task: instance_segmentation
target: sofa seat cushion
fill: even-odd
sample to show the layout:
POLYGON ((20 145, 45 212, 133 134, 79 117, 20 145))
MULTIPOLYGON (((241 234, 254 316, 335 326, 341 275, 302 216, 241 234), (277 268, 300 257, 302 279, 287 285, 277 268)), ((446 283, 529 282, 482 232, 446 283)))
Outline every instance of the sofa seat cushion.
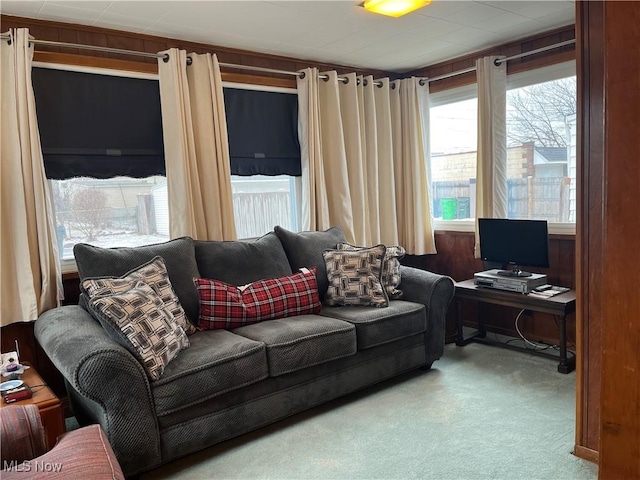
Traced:
POLYGON ((356 329, 358 349, 362 350, 411 336, 426 331, 426 313, 424 305, 406 301, 396 300, 389 302, 389 307, 381 309, 376 307, 324 307, 319 315, 342 320, 353 324, 356 329))
POLYGON ((268 376, 266 352, 264 343, 240 336, 225 330, 200 331, 189 337, 191 347, 184 351, 167 366, 161 378, 151 384, 157 415, 166 415, 241 387, 260 381, 268 376))
POLYGON ((316 315, 301 315, 280 319, 267 321, 234 329, 235 334, 266 344, 267 356, 270 376, 274 377, 347 356, 353 355, 357 352, 355 329, 353 325, 349 323, 316 315))

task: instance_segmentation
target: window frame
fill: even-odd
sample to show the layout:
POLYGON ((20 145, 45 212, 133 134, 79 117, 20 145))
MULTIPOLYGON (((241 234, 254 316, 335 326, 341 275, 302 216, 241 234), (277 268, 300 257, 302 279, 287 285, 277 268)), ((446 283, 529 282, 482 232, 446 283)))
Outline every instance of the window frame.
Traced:
MULTIPOLYGON (((294 94, 297 95, 298 91, 297 88, 273 86, 267 85, 253 84, 238 82, 222 81, 222 87, 259 91, 294 94)), ((294 223, 298 228, 302 224, 302 220, 301 216, 302 212, 301 206, 302 198, 302 176, 292 176, 290 180, 292 188, 291 193, 295 208, 294 211, 295 219, 294 223)))
MULTIPOLYGON (((159 80, 159 75, 156 73, 148 73, 136 71, 113 69, 101 67, 88 66, 53 62, 34 61, 32 65, 33 67, 50 69, 77 72, 84 73, 115 76, 129 78, 134 78, 155 80, 159 80)), ((64 275, 77 273, 78 271, 75 258, 67 259, 59 258, 61 273, 64 275)), ((46 179, 50 186, 52 180, 46 179)), ((51 204, 53 207, 53 198, 51 198, 51 204)))
MULTIPOLYGON (((576 60, 571 60, 551 65, 518 73, 507 76, 507 90, 524 87, 530 85, 551 81, 576 75, 576 60)), ((444 90, 430 94, 430 108, 466 100, 477 97, 477 82, 444 90)), ((439 231, 470 232, 475 232, 475 220, 450 220, 432 219, 434 230, 439 231)), ((575 236, 576 230, 576 223, 548 223, 548 230, 550 235, 568 235, 575 236)), ((431 171, 431 158, 426 170, 431 171)))

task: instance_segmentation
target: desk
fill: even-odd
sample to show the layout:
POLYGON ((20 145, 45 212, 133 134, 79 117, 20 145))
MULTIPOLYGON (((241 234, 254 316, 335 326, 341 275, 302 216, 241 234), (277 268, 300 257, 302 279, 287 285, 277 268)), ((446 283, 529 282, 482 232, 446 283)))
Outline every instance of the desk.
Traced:
MULTIPOLYGON (((457 325, 456 346, 463 346, 473 341, 478 341, 486 336, 483 319, 478 318, 478 330, 472 336, 465 338, 463 334, 462 301, 464 299, 493 304, 506 306, 552 314, 558 321, 560 328, 559 357, 558 372, 565 374, 575 370, 575 355, 567 356, 567 339, 566 316, 575 312, 576 306, 575 290, 571 290, 548 298, 544 298, 535 296, 489 288, 479 288, 474 283, 474 279, 455 283, 455 297, 457 308, 457 325)), ((541 355, 550 356, 541 352, 536 352, 541 355)), ((482 343, 491 343, 486 339, 482 343)))

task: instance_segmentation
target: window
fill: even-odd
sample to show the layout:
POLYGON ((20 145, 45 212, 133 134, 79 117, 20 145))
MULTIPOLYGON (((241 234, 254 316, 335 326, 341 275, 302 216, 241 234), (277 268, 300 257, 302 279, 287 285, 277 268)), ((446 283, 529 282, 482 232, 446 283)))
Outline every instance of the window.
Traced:
MULTIPOLYGON (((508 201, 507 210, 509 218, 547 219, 550 233, 574 233, 576 214, 576 87, 575 62, 567 62, 536 70, 510 75, 507 80, 507 175, 508 201)), ((472 85, 431 94, 430 123, 431 156, 429 165, 432 207, 436 228, 473 230, 472 220, 475 216, 475 186, 477 151, 477 85, 472 85)))
POLYGON ((97 179, 84 177, 50 181, 52 192, 56 224, 58 245, 62 260, 73 260, 73 245, 83 242, 103 247, 138 246, 169 240, 166 180, 162 175, 140 179, 125 177, 116 177, 109 179, 97 179))
POLYGON ((477 97, 475 85, 472 89, 463 88, 432 95, 432 106, 430 110, 430 123, 431 161, 430 165, 431 199, 434 218, 442 220, 471 220, 475 214, 475 186, 477 151, 477 97))
POLYGON ((272 230, 276 224, 293 231, 298 231, 301 164, 300 149, 297 133, 298 117, 296 90, 291 89, 224 83, 225 107, 227 123, 232 176, 231 180, 236 231, 238 238, 258 237, 272 230))
POLYGON ((507 214, 509 218, 546 220, 550 223, 576 223, 576 108, 577 104, 576 79, 574 75, 534 83, 509 89, 507 93, 507 139, 509 150, 507 170, 507 187, 508 197, 507 214))
POLYGON ((231 180, 235 220, 238 238, 244 238, 259 237, 272 230, 275 225, 279 225, 291 231, 298 231, 297 194, 300 190, 296 186, 296 177, 283 175, 277 176, 238 176, 232 175, 231 180))
POLYGON ((159 91, 157 76, 102 69, 35 63, 32 76, 45 169, 51 186, 58 244, 63 270, 73 270, 73 245, 83 242, 103 247, 135 246, 169 240, 167 201, 159 91))

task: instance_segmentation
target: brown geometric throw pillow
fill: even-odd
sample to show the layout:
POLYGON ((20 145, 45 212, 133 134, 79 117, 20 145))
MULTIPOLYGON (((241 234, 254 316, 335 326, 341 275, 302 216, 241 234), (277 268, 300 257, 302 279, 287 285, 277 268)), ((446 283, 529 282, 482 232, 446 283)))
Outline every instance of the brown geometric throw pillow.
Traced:
POLYGON ((196 327, 189 321, 169 279, 165 263, 162 257, 157 256, 148 262, 126 273, 120 277, 101 277, 84 279, 81 284, 81 290, 91 298, 104 295, 111 295, 125 292, 133 288, 137 282, 142 281, 151 287, 160 298, 167 309, 188 335, 197 331, 196 327))
POLYGON ((183 329, 175 320, 172 314, 164 308, 164 303, 152 288, 140 280, 128 291, 111 295, 93 297, 89 303, 91 310, 98 316, 101 323, 107 323, 112 327, 111 331, 120 331, 123 343, 141 363, 152 380, 157 380, 162 374, 167 364, 178 355, 180 351, 191 345, 183 329))
POLYGON ((386 292, 381 282, 382 265, 386 250, 384 245, 353 251, 345 250, 324 250, 323 255, 326 266, 329 285, 325 298, 325 303, 329 306, 345 305, 356 306, 369 306, 384 307, 388 306, 388 300, 386 292))

